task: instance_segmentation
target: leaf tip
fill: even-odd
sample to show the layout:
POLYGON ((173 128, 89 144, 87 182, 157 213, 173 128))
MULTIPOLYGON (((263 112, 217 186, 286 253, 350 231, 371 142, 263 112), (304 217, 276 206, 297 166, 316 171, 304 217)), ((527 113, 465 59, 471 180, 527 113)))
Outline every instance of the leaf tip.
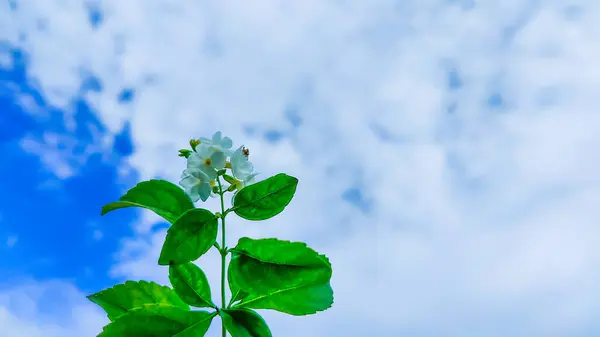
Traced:
POLYGON ((158 265, 163 266, 171 266, 169 265, 174 264, 174 261, 169 259, 169 260, 162 257, 159 257, 158 261, 158 265))
POLYGON ((103 206, 102 205, 100 216, 103 216, 109 212, 110 212, 109 205, 111 204, 107 204, 103 206))

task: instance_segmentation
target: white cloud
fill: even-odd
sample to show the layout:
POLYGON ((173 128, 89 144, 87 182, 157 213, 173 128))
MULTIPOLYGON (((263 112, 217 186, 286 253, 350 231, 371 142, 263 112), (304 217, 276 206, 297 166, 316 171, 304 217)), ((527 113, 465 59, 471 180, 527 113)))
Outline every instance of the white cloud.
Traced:
MULTIPOLYGON (((594 271, 599 257, 596 203, 600 200, 598 156, 600 118, 596 112, 600 26, 600 5, 593 2, 525 1, 373 1, 307 2, 264 1, 259 4, 178 2, 104 1, 104 23, 95 30, 88 26, 84 9, 79 1, 52 1, 23 4, 1 36, 24 48, 31 55, 30 71, 51 103, 62 107, 78 89, 80 67, 99 76, 105 91, 87 96, 113 135, 130 119, 136 151, 129 162, 144 179, 158 175, 176 181, 184 164, 175 155, 191 136, 208 135, 218 129, 249 146, 258 169, 266 175, 283 171, 301 178, 297 197, 282 216, 262 224, 231 221, 231 242, 241 235, 270 236, 306 241, 333 258, 336 304, 332 310, 310 318, 291 318, 267 313, 275 334, 325 336, 343 331, 346 336, 378 335, 513 336, 555 335, 566 336, 595 330, 600 274, 594 271), (365 185, 364 196, 373 202, 372 211, 365 216, 342 202, 339 196, 354 184, 365 185), (253 126, 261 133, 269 129, 291 130, 282 142, 272 145, 263 139, 244 135, 244 126, 253 126), (116 95, 125 86, 136 87, 136 100, 128 105, 117 105, 116 95), (303 123, 293 130, 283 111, 297 108, 303 123), (447 72, 451 67, 456 69, 463 86, 449 91, 447 72), (487 105, 493 95, 503 97, 499 109, 487 105), (384 130, 392 141, 382 141, 373 129, 384 130), (32 28, 39 19, 48 27, 44 32, 32 28), (16 39, 20 28, 28 34, 24 43, 16 39)), ((138 228, 141 236, 125 244, 114 274, 165 280, 165 271, 155 265, 163 233, 147 233, 153 221, 148 216, 138 228)), ((208 274, 215 274, 216 265, 207 264, 208 274)))
POLYGON ((67 282, 62 281, 36 282, 25 280, 18 285, 7 289, 3 287, 0 291, 0 336, 13 337, 21 336, 34 337, 61 337, 94 336, 99 332, 107 320, 105 314, 98 308, 88 302, 83 293, 67 282))
POLYGON ((13 66, 12 58, 10 53, 8 51, 0 49, 0 67, 7 68, 12 68, 13 66))
POLYGON ((74 134, 65 134, 49 131, 44 132, 40 138, 34 136, 29 134, 23 137, 20 142, 21 148, 25 151, 39 156, 43 165, 59 179, 66 179, 77 174, 80 167, 85 164, 90 154, 106 151, 106 145, 99 143, 101 138, 98 131, 91 125, 88 126, 93 138, 89 145, 82 146, 74 134))

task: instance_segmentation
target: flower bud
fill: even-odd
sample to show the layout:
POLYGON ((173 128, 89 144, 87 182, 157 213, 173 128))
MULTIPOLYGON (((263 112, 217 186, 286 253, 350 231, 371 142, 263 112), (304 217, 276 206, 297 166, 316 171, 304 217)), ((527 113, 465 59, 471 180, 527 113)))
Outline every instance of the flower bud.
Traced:
POLYGON ((224 180, 231 184, 235 184, 239 182, 237 179, 229 175, 225 174, 223 176, 224 180))
POLYGON ((189 142, 190 145, 193 151, 196 151, 196 147, 200 144, 200 140, 198 139, 191 139, 189 142))
POLYGON ((188 158, 191 154, 192 151, 191 151, 187 149, 180 149, 179 152, 178 156, 188 158))

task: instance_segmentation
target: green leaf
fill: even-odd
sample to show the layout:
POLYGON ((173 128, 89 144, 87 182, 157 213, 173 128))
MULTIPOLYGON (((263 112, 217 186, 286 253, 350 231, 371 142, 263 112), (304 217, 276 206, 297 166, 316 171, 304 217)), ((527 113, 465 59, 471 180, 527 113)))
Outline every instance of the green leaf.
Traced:
POLYGON ((294 315, 307 315, 328 309, 333 304, 333 292, 329 282, 332 275, 332 269, 328 259, 300 242, 293 242, 274 239, 259 239, 241 238, 236 247, 232 249, 233 255, 229 267, 229 281, 232 291, 237 289, 249 294, 233 307, 239 308, 271 309, 294 315))
POLYGON ((227 276, 228 276, 228 284, 232 295, 231 299, 229 303, 230 305, 233 304, 238 301, 242 300, 249 295, 247 293, 239 288, 236 283, 232 280, 231 264, 229 264, 227 276))
POLYGON ((248 220, 263 220, 268 219, 282 212, 292 199, 296 190, 298 179, 281 173, 241 189, 234 197, 232 210, 239 216, 248 220))
POLYGON ((171 223, 174 223, 178 217, 188 210, 194 208, 194 204, 186 193, 176 185, 164 180, 150 180, 139 183, 122 196, 119 201, 110 203, 102 207, 101 216, 107 213, 117 209, 132 207, 141 207, 151 210, 171 223))
POLYGON ((304 267, 313 267, 317 268, 324 267, 331 268, 329 261, 324 256, 319 254, 313 249, 308 247, 306 243, 300 242, 293 242, 285 240, 281 240, 274 238, 255 239, 243 237, 238 240, 237 246, 229 250, 235 253, 246 255, 262 262, 266 262, 281 265, 304 267))
POLYGON ((180 298, 174 290, 166 286, 162 286, 154 282, 140 281, 127 281, 123 284, 119 284, 94 294, 87 296, 89 300, 103 308, 111 321, 133 309, 140 307, 146 304, 166 304, 179 307, 184 310, 190 310, 189 306, 180 298))
POLYGON ((302 285, 295 287, 287 288, 262 295, 250 295, 237 305, 233 306, 237 308, 270 309, 296 316, 310 315, 322 311, 326 310, 332 306, 334 301, 332 288, 329 281, 320 284, 310 285, 302 285))
POLYGON ((98 337, 200 337, 205 335, 216 313, 211 313, 204 311, 187 311, 178 307, 160 304, 150 304, 130 311, 104 327, 103 332, 98 335, 98 337))
POLYGON ((248 309, 223 309, 219 313, 227 330, 230 333, 232 337, 272 337, 270 329, 262 317, 257 313, 248 309))
POLYGON ((188 211, 178 218, 176 222, 168 229, 166 238, 157 264, 161 265, 180 264, 196 260, 210 249, 217 237, 218 227, 216 216, 208 210, 196 208, 188 211))
POLYGON ((205 307, 214 308, 215 306, 211 298, 211 290, 206 276, 201 268, 190 262, 178 265, 169 265, 169 279, 174 289, 183 301, 190 305, 197 307, 205 307))

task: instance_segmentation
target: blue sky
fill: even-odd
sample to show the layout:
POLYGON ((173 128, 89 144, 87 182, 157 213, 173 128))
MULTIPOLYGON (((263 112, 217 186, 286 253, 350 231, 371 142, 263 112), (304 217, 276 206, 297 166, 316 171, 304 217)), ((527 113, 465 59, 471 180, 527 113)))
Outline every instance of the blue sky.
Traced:
MULTIPOLYGON (((74 112, 74 129, 68 130, 65 126, 62 111, 49 105, 32 84, 28 83, 27 56, 23 50, 10 49, 13 66, 2 70, 1 77, 3 86, 1 102, 2 112, 2 151, 5 158, 1 166, 2 174, 11 179, 3 179, 2 210, 2 224, 3 250, 2 277, 10 282, 19 282, 22 278, 31 277, 40 280, 50 280, 56 278, 73 280, 77 286, 87 290, 109 285, 111 281, 105 273, 113 262, 112 253, 118 248, 118 240, 132 234, 129 224, 136 215, 127 209, 120 217, 108 220, 99 216, 99 205, 119 197, 125 188, 124 181, 119 181, 115 166, 133 151, 131 140, 125 128, 122 134, 118 134, 112 150, 111 163, 102 162, 101 153, 90 153, 82 164, 60 155, 61 149, 73 155, 85 153, 87 148, 96 140, 88 128, 95 126, 101 134, 105 129, 88 104, 80 97, 74 97, 70 105, 74 112), (65 161, 67 166, 75 165, 77 174, 66 177, 58 176, 47 168, 40 156, 23 150, 23 139, 33 142, 34 147, 48 142, 44 137, 49 134, 64 137, 70 137, 77 142, 68 148, 63 144, 56 144, 56 156, 50 155, 52 160, 65 161), (18 98, 20 93, 30 95, 45 113, 44 118, 35 118, 23 107, 18 98)), ((84 83, 80 91, 82 95, 91 88, 84 83)), ((134 183, 136 178, 132 175, 127 182, 134 183)), ((4 48, 12 48, 5 44, 4 48)))
MULTIPOLYGON (((495 0, 477 1, 416 0, 401 1, 265 1, 251 5, 234 2, 160 1, 10 1, 0 5, 0 189, 0 337, 95 337, 108 319, 84 296, 128 279, 145 279, 167 284, 166 271, 155 264, 165 235, 165 224, 148 212, 127 209, 100 217, 100 206, 114 200, 139 181, 157 177, 177 182, 184 163, 176 154, 192 137, 209 136, 217 130, 250 148, 252 160, 262 178, 284 171, 301 179, 295 199, 281 216, 258 224, 232 218, 228 235, 231 243, 241 236, 281 238, 302 241, 329 256, 334 266, 335 306, 322 314, 301 318, 263 312, 275 336, 458 336, 596 336, 600 333, 599 210, 600 118, 597 108, 600 20, 600 3, 584 2, 495 0)), ((219 261, 213 251, 199 260, 214 289, 218 289, 219 261)), ((218 329, 211 329, 206 336, 218 336, 218 329)), ((213 199, 205 207, 216 209, 213 199)))

